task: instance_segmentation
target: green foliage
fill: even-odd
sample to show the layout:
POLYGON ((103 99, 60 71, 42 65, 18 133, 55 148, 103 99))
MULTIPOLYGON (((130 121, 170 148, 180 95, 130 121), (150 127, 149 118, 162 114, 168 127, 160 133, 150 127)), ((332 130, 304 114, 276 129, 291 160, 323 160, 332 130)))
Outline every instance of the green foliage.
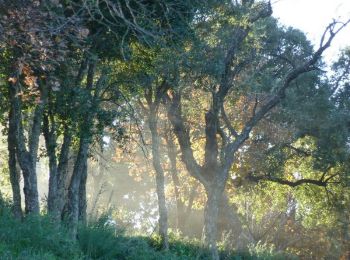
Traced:
MULTIPOLYGON (((113 225, 107 225, 108 216, 104 215, 86 226, 79 229, 77 242, 71 240, 64 227, 56 227, 47 216, 28 217, 22 221, 13 218, 10 211, 11 205, 5 201, 0 200, 0 259, 7 259, 52 260, 59 259, 101 259, 150 260, 155 259, 159 260, 202 259, 210 259, 210 252, 202 246, 201 242, 197 239, 182 238, 176 234, 170 233, 169 240, 170 247, 168 251, 160 251, 160 240, 158 236, 147 237, 145 236, 134 236, 126 235, 123 229, 113 225)), ((240 252, 226 251, 222 248, 220 252, 222 259, 293 259, 275 252, 272 248, 266 247, 261 245, 254 248, 250 248, 250 252, 240 252)))
POLYGON ((44 216, 40 217, 31 216, 27 216, 22 222, 12 217, 10 210, 10 205, 4 202, 0 209, 0 258, 5 260, 7 256, 15 257, 17 259, 80 259, 81 253, 77 244, 70 240, 68 234, 64 228, 56 227, 49 218, 44 216))
POLYGON ((290 254, 290 255, 285 253, 277 252, 276 253, 275 249, 273 245, 264 244, 260 242, 256 243, 258 244, 248 246, 249 252, 253 259, 267 259, 265 260, 272 259, 278 260, 287 259, 291 260, 293 259, 297 259, 297 257, 290 254))

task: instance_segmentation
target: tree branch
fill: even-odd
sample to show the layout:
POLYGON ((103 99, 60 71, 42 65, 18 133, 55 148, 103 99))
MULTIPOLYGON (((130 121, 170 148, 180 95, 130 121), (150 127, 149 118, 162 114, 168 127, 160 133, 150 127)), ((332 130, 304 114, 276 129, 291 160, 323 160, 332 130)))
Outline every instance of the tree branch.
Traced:
POLYGON ((178 140, 181 149, 182 155, 182 159, 185 164, 188 171, 191 175, 202 183, 204 184, 208 183, 201 173, 201 166, 197 162, 193 154, 193 150, 191 146, 191 142, 189 132, 185 126, 184 121, 182 116, 181 95, 180 93, 173 92, 171 97, 168 92, 165 96, 165 101, 169 120, 172 123, 174 132, 178 140))

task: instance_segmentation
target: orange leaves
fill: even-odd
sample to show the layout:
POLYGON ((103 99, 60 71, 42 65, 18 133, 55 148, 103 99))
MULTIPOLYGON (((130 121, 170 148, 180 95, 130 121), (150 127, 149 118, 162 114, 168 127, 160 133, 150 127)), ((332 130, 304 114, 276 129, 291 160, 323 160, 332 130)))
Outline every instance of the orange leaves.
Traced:
POLYGON ((25 86, 26 84, 30 89, 34 89, 34 88, 38 87, 37 81, 37 77, 35 76, 26 76, 24 79, 25 86))
MULTIPOLYGON (((84 42, 90 33, 88 29, 81 25, 77 19, 66 17, 61 13, 42 8, 39 1, 32 1, 27 4, 19 8, 4 8, 0 21, 1 35, 1 43, 14 55, 13 60, 20 58, 32 68, 36 71, 38 77, 42 76, 37 73, 43 74, 54 71, 60 64, 66 60, 69 55, 69 43, 72 42, 84 45, 84 42)), ((32 77, 27 77, 25 81, 26 85, 32 87, 36 86, 36 79, 32 77)))
POLYGON ((23 82, 27 87, 26 91, 26 95, 35 97, 35 103, 36 103, 40 102, 37 100, 39 97, 40 93, 38 88, 39 86, 37 82, 38 77, 34 75, 34 73, 30 66, 27 64, 26 63, 23 67, 22 71, 24 78, 23 82))
POLYGON ((18 79, 15 77, 11 77, 7 80, 11 83, 14 84, 16 83, 18 79))

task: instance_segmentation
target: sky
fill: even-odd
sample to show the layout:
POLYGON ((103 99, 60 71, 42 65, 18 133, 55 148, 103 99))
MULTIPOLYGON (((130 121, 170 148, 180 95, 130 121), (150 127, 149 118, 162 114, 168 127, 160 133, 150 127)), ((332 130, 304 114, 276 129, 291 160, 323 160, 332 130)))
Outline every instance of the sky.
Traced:
MULTIPOLYGON (((350 0, 271 0, 273 8, 273 16, 279 19, 280 23, 297 28, 305 32, 308 37, 315 45, 315 47, 319 45, 320 40, 325 28, 331 23, 333 19, 344 21, 350 19, 350 0)), ((330 49, 327 50, 324 56, 327 63, 330 63, 331 61, 336 59, 340 49, 350 45, 350 23, 334 40, 330 49)))

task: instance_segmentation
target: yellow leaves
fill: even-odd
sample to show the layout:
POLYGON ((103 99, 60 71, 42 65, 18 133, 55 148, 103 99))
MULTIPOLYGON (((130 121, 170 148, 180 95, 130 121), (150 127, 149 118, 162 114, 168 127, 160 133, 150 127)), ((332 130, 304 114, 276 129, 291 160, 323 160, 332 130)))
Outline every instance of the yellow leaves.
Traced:
POLYGON ((24 79, 24 83, 30 88, 32 89, 38 87, 37 81, 37 77, 35 76, 26 76, 24 79))
POLYGON ((14 84, 16 83, 18 79, 15 77, 11 77, 7 80, 11 83, 14 84))

